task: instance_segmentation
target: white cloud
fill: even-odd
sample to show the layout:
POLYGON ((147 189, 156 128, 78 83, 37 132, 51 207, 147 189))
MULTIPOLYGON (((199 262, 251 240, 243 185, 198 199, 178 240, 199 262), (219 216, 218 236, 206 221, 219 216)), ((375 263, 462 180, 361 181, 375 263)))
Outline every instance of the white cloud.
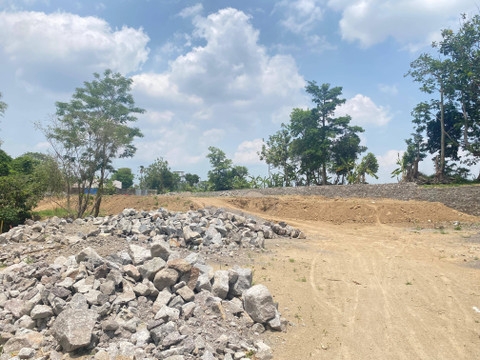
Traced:
POLYGON ((400 156, 401 159, 405 151, 401 150, 392 150, 388 150, 388 151, 382 155, 378 155, 377 158, 380 167, 391 169, 393 170, 393 168, 397 167, 397 161, 400 156))
POLYGON ((392 118, 387 109, 382 106, 377 105, 368 97, 361 94, 357 94, 352 98, 347 100, 346 103, 338 107, 336 111, 336 116, 343 116, 347 114, 352 117, 352 122, 359 125, 368 125, 383 126, 387 124, 392 118))
POLYGON ((262 148, 263 143, 263 139, 255 139, 251 141, 245 141, 240 144, 237 149, 234 155, 233 162, 236 164, 259 164, 263 162, 259 158, 258 152, 260 152, 262 148))
POLYGON ((216 144, 220 142, 224 137, 226 133, 226 131, 222 129, 212 128, 214 129, 210 129, 203 132, 202 135, 205 139, 204 143, 209 144, 216 144))
POLYGON ((337 11, 342 11, 342 18, 340 22, 340 29, 343 39, 350 41, 357 41, 365 48, 384 41, 390 37, 402 44, 411 51, 415 51, 439 37, 441 28, 452 26, 457 26, 460 13, 477 11, 475 2, 470 0, 397 0, 393 1, 377 0, 330 0, 327 5, 337 11))
POLYGON ((183 106, 187 104, 193 112, 192 117, 200 121, 217 119, 222 122, 230 122, 243 118, 244 113, 257 113, 251 120, 264 119, 265 113, 272 119, 272 115, 281 106, 294 106, 303 99, 302 89, 305 83, 303 78, 299 73, 294 59, 289 55, 268 55, 265 48, 258 44, 259 32, 251 25, 249 16, 239 10, 227 8, 205 17, 198 17, 193 20, 195 26, 194 37, 206 40, 206 45, 194 47, 191 51, 178 57, 170 63, 169 70, 163 73, 146 73, 134 76, 134 89, 139 95, 150 97, 159 106, 169 102, 175 102, 183 106), (237 110, 232 114, 232 106, 237 110))
MULTIPOLYGON (((204 45, 193 47, 170 62, 168 70, 161 73, 143 73, 132 77, 134 94, 139 106, 161 113, 167 109, 175 114, 166 131, 148 124, 153 129, 144 132, 146 136, 138 142, 148 144, 139 146, 139 155, 146 159, 153 157, 152 153, 162 154, 171 163, 179 167, 202 161, 205 169, 209 167, 206 157, 208 146, 216 146, 228 153, 235 153, 232 144, 238 143, 238 139, 262 137, 275 130, 272 120, 278 120, 280 109, 289 109, 306 103, 303 91, 305 81, 299 73, 294 58, 288 55, 269 54, 259 42, 259 31, 252 26, 249 15, 228 7, 206 17, 197 16, 192 19, 194 27, 191 38, 204 45)), ((259 142, 254 142, 256 147, 248 148, 246 143, 238 151, 237 161, 243 163, 258 162, 257 150, 259 142)), ((288 112, 284 110, 282 121, 288 121, 288 112)))
POLYGON ((55 81, 59 81, 63 75, 67 78, 78 77, 84 80, 86 76, 96 71, 103 71, 106 67, 124 74, 139 70, 148 58, 149 50, 146 46, 150 39, 142 29, 135 29, 125 26, 114 31, 105 20, 94 17, 83 17, 68 13, 59 13, 46 14, 42 12, 23 12, 0 12, 0 55, 4 57, 22 74, 22 78, 32 83, 44 84, 48 81, 49 88, 55 87, 55 81), (76 69, 73 76, 71 69, 76 69))
POLYGON ((394 96, 397 95, 398 95, 398 89, 396 85, 378 84, 379 90, 383 93, 394 96))
POLYGON ((158 125, 170 123, 171 122, 173 117, 174 117, 174 113, 171 111, 164 111, 162 112, 150 110, 151 111, 145 111, 147 112, 143 115, 147 120, 150 124, 158 125))
POLYGON ((183 18, 193 17, 199 15, 203 12, 203 5, 200 3, 198 3, 194 5, 189 7, 184 8, 178 15, 179 16, 183 18))
POLYGON ((321 6, 322 1, 316 0, 304 0, 288 1, 284 0, 277 4, 275 8, 282 8, 285 14, 285 18, 281 22, 282 25, 290 31, 297 34, 303 34, 311 31, 318 22, 322 20, 324 11, 321 6))

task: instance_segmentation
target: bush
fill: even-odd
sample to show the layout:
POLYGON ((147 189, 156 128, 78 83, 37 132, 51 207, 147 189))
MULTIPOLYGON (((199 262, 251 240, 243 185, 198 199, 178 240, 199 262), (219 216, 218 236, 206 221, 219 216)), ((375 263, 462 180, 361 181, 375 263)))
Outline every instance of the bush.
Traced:
POLYGON ((3 228, 7 229, 11 226, 15 226, 24 222, 26 219, 31 217, 31 209, 36 206, 37 201, 42 197, 43 192, 40 184, 30 176, 18 175, 0 176, 0 220, 4 222, 3 228))

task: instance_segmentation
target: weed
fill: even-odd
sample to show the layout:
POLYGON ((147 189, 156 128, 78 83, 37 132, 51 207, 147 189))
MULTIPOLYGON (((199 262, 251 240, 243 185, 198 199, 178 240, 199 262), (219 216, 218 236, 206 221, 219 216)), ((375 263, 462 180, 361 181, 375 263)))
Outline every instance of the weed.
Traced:
POLYGON ((0 263, 0 269, 3 268, 7 267, 7 265, 5 263, 1 262, 0 263))
POLYGON ((35 261, 36 260, 32 257, 28 256, 22 260, 27 264, 33 264, 35 261))
POLYGON ((408 281, 404 284, 407 285, 413 285, 412 282, 408 281))
POLYGON ((462 230, 462 227, 459 225, 458 225, 454 227, 454 230, 458 231, 462 230))
POLYGON ((446 232, 443 228, 441 229, 440 230, 440 234, 448 234, 448 232, 446 232))
POLYGON ((294 263, 295 261, 295 259, 291 258, 289 260, 290 263, 294 263))
POLYGON ((255 353, 253 350, 249 350, 249 351, 245 353, 245 357, 251 359, 254 357, 255 353))
POLYGON ((478 261, 479 259, 478 255, 477 257, 476 255, 474 258, 475 261, 478 261))
POLYGON ((293 272, 295 272, 296 274, 297 270, 296 267, 295 269, 294 267, 293 272))

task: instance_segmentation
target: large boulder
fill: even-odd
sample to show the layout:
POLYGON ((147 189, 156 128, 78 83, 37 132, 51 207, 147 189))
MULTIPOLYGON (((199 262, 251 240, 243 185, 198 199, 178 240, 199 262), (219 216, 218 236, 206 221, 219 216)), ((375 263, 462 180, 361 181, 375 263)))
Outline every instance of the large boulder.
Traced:
POLYGON ((98 314, 95 310, 81 309, 67 309, 62 312, 59 315, 56 319, 53 326, 53 335, 65 352, 70 352, 80 348, 86 347, 91 343, 92 331, 95 325, 98 314))
POLYGON ((276 308, 271 295, 268 288, 263 285, 256 285, 243 292, 243 296, 244 308, 250 317, 256 322, 260 323, 264 323, 275 317, 276 313, 276 308))

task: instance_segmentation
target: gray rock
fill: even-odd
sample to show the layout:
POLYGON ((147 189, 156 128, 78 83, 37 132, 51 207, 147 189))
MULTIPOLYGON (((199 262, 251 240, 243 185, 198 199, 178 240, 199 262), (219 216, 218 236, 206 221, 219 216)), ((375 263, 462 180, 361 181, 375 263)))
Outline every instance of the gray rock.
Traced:
POLYGON ((229 272, 225 270, 219 270, 215 272, 214 276, 214 280, 212 288, 212 294, 224 300, 227 296, 229 291, 229 272))
POLYGON ((259 360, 269 360, 273 359, 273 355, 272 351, 270 347, 264 343, 260 341, 259 340, 256 344, 257 350, 255 354, 255 358, 259 360))
POLYGON ((255 322, 264 323, 275 317, 276 313, 276 308, 274 304, 273 299, 270 293, 267 288, 263 285, 255 285, 243 293, 244 309, 248 314, 255 322))
POLYGON ((159 257, 165 261, 167 261, 171 253, 171 251, 170 247, 168 243, 162 240, 158 240, 153 242, 151 248, 150 247, 151 256, 155 258, 155 257, 159 257))
POLYGON ((177 321, 179 319, 180 315, 180 311, 174 308, 169 307, 165 305, 156 313, 154 319, 157 320, 161 319, 165 322, 173 321, 177 321))
POLYGON ((145 279, 153 280, 155 274, 166 266, 166 262, 160 257, 155 257, 152 259, 147 261, 142 265, 138 267, 138 269, 142 277, 145 279))
POLYGON ((23 348, 28 348, 39 349, 45 337, 40 333, 33 331, 28 331, 14 336, 7 341, 3 346, 3 353, 8 354, 19 351, 23 348))
POLYGON ((166 289, 160 291, 152 307, 152 309, 154 313, 158 312, 164 305, 167 305, 174 296, 166 289))
POLYGON ((96 266, 101 265, 104 261, 104 259, 93 249, 89 247, 87 247, 75 256, 77 263, 84 262, 82 261, 87 261, 91 262, 96 266))
POLYGON ((198 278, 195 289, 199 292, 203 290, 210 291, 211 291, 212 287, 209 276, 207 274, 203 274, 198 277, 198 278))
POLYGON ((20 359, 28 359, 32 358, 35 354, 36 352, 34 349, 25 347, 27 348, 22 348, 17 355, 20 359))
POLYGON ((92 332, 96 322, 97 314, 94 310, 72 309, 66 309, 56 319, 52 327, 53 335, 60 345, 62 346, 63 350, 68 352, 88 346, 91 342, 92 332))
POLYGON ((52 308, 48 306, 44 305, 36 305, 32 310, 30 314, 30 317, 34 320, 48 318, 52 316, 53 314, 52 308))
POLYGON ((238 276, 236 281, 230 289, 230 293, 231 297, 236 297, 241 296, 243 292, 251 287, 253 275, 251 269, 245 268, 240 268, 236 267, 234 269, 238 276))
POLYGON ((150 250, 140 246, 132 244, 130 244, 129 247, 129 254, 132 259, 133 264, 136 265, 142 264, 147 260, 151 259, 152 257, 150 250))
POLYGON ((187 243, 190 242, 195 242, 195 240, 200 238, 202 236, 197 232, 192 230, 189 226, 184 226, 183 229, 184 238, 187 243))

